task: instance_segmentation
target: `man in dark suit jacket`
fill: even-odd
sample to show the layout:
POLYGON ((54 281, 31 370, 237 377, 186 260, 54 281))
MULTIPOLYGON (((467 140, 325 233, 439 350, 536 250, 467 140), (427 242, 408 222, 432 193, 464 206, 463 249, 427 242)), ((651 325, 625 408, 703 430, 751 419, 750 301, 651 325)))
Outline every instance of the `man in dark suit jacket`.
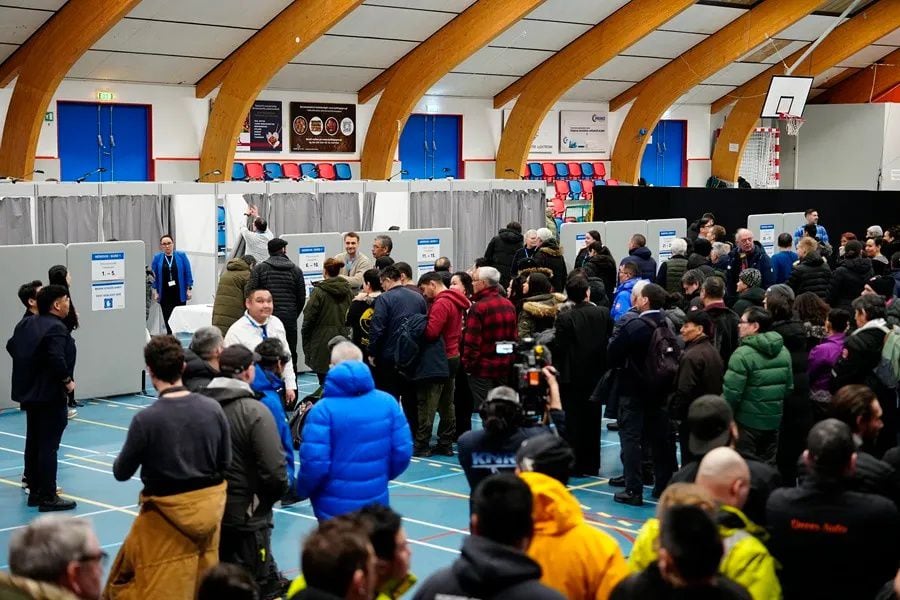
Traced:
POLYGON ((26 413, 25 478, 30 490, 28 505, 38 507, 41 512, 75 509, 75 502, 61 498, 57 493, 56 481, 57 469, 57 453, 63 432, 67 424, 67 393, 74 391, 75 344, 63 320, 71 309, 68 291, 64 286, 50 285, 41 289, 37 296, 38 316, 22 320, 17 326, 12 338, 6 344, 13 361, 12 396, 21 404, 26 413))

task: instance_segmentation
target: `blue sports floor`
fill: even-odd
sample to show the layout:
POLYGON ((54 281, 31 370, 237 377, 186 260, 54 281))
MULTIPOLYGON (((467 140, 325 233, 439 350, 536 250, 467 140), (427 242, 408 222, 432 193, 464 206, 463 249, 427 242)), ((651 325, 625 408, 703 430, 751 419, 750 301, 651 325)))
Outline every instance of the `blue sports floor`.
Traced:
MULTIPOLYGON (((120 484, 112 477, 111 466, 124 441, 129 423, 134 414, 154 401, 153 393, 90 400, 68 424, 59 453, 58 483, 63 489, 62 495, 77 501, 78 508, 70 514, 91 519, 102 547, 114 557, 138 510, 137 503, 141 485, 138 478, 120 484)), ((392 507, 404 516, 405 528, 411 544, 413 572, 421 579, 454 561, 468 528, 468 486, 455 458, 441 457, 432 459, 414 459, 406 472, 390 486, 392 507)), ((611 534, 619 543, 626 555, 641 524, 655 512, 655 502, 650 501, 649 488, 645 490, 644 507, 632 507, 614 503, 612 497, 616 489, 607 486, 607 477, 621 474, 617 434, 608 432, 603 428, 602 477, 574 479, 569 484, 582 505, 586 518, 595 526, 611 534)), ((9 539, 13 532, 38 515, 37 508, 28 508, 21 486, 25 425, 24 413, 11 409, 0 414, 0 526, 0 570, 6 570, 9 539)), ((282 509, 276 507, 273 538, 273 553, 286 576, 293 578, 299 570, 299 555, 302 538, 317 524, 307 501, 282 509)), ((312 392, 316 385, 315 376, 302 376, 300 397, 312 392)))

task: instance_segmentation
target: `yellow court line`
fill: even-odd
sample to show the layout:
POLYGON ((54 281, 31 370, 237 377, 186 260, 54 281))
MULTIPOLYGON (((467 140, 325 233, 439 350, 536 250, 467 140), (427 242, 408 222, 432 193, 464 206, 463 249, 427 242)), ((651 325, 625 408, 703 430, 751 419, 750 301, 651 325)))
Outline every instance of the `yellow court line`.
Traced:
POLYGON ((127 432, 129 428, 96 421, 80 418, 74 418, 69 420, 86 423, 94 425, 101 426, 118 430, 126 431, 127 432))
POLYGON ((571 491, 589 488, 596 487, 596 486, 608 483, 609 479, 603 479, 589 483, 572 486, 568 486, 567 489, 571 491))
POLYGON ((102 466, 113 467, 112 463, 105 462, 85 457, 69 454, 63 455, 67 458, 78 460, 91 463, 97 464, 102 466))
MULTIPOLYGON (((67 498, 86 504, 110 510, 116 512, 122 512, 134 516, 138 516, 137 512, 105 503, 76 496, 66 493, 61 493, 61 497, 67 498)), ((19 488, 21 487, 21 483, 9 480, 4 478, 0 478, 0 483, 19 488)))

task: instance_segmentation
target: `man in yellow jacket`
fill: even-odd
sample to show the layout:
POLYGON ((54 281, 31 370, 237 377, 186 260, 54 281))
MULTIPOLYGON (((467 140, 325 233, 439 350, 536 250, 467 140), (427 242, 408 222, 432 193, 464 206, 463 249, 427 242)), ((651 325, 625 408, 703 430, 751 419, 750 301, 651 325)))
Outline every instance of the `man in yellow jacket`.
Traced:
POLYGON ((579 502, 565 487, 575 460, 574 452, 562 438, 552 434, 546 434, 525 440, 517 453, 517 472, 530 488, 533 496, 534 535, 527 554, 543 568, 540 582, 558 591, 571 600, 606 600, 619 582, 629 574, 628 567, 616 541, 610 536, 586 523, 579 502))
MULTIPOLYGON (((746 517, 741 510, 746 501, 750 485, 750 474, 746 462, 736 451, 727 447, 719 447, 708 452, 701 461, 695 482, 718 503, 718 513, 716 517, 725 552, 719 567, 720 573, 746 588, 754 600, 776 600, 782 597, 781 587, 776 574, 776 561, 762 542, 767 536, 766 531, 746 517)), ((660 523, 656 518, 647 521, 640 531, 629 557, 629 565, 635 573, 641 571, 657 560, 657 545, 660 523)))

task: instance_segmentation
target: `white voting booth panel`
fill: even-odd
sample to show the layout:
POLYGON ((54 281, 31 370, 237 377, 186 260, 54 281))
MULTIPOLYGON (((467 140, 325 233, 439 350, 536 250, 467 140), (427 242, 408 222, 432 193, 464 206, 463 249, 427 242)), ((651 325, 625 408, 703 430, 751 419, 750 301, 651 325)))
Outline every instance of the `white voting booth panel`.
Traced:
POLYGON ((670 219, 647 220, 647 245, 657 263, 657 267, 672 256, 671 249, 671 244, 674 239, 685 237, 687 225, 685 218, 670 219))
POLYGON ((145 340, 145 251, 143 241, 123 241, 119 242, 68 244, 67 249, 67 266, 72 279, 71 292, 73 301, 78 311, 79 327, 74 333, 78 352, 75 375, 77 398, 89 398, 141 392, 141 373, 144 367, 142 352, 145 340))
MULTIPOLYGON (((793 236, 795 231, 800 227, 806 225, 807 221, 803 212, 783 213, 783 221, 782 230, 778 233, 788 233, 793 236)), ((777 241, 777 234, 776 236, 776 243, 777 241)))
POLYGON ((622 261, 621 260, 629 255, 629 244, 631 237, 635 234, 647 235, 647 221, 631 220, 633 221, 614 221, 606 222, 606 236, 605 243, 618 263, 622 261))
POLYGON ((182 194, 177 183, 170 186, 161 186, 170 190, 164 193, 172 194, 175 223, 175 248, 186 253, 190 262, 194 282, 190 304, 212 304, 217 285, 218 265, 217 238, 217 203, 214 189, 207 189, 207 194, 182 194))
MULTIPOLYGON (((5 286, 4 301, 0 303, 0 331, 2 331, 4 344, 12 335, 15 327, 25 313, 25 309, 16 296, 19 285, 36 279, 46 283, 49 268, 55 265, 66 264, 66 247, 61 244, 47 244, 45 245, 22 245, 0 246, 0 264, 3 264, 5 286)), ((4 348, 0 353, 0 410, 19 406, 11 401, 11 383, 12 359, 4 348)))
POLYGON ((755 240, 759 242, 770 257, 774 254, 777 248, 777 238, 780 233, 784 231, 784 222, 783 215, 779 213, 770 213, 772 214, 752 215, 748 216, 747 227, 753 234, 755 240))
POLYGON ((560 244, 565 254, 564 255, 567 267, 571 270, 574 266, 575 259, 579 251, 584 247, 585 241, 585 235, 587 231, 595 230, 599 233, 604 244, 608 244, 606 233, 606 224, 602 222, 573 222, 569 223, 563 223, 560 233, 560 244))
MULTIPOLYGON (((400 254, 413 270, 413 281, 417 282, 420 276, 427 272, 432 271, 436 259, 445 256, 449 258, 452 265, 456 265, 453 244, 453 230, 448 228, 439 228, 435 229, 415 229, 400 232, 400 254)), ((395 241, 395 250, 398 245, 395 241)))

